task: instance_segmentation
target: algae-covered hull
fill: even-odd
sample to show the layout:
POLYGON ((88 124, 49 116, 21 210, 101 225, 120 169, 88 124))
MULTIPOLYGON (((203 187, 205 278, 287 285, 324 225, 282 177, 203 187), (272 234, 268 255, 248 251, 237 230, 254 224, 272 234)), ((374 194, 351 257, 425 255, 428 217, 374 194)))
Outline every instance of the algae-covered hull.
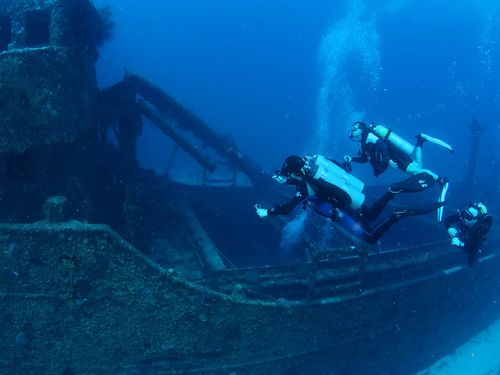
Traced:
MULTIPOLYGON (((498 287, 495 273, 499 265, 497 253, 482 258, 474 271, 451 264, 456 261, 447 257, 449 264, 439 269, 432 266, 433 260, 420 262, 421 270, 381 268, 387 259, 380 254, 367 259, 364 274, 356 276, 356 286, 330 297, 290 301, 285 299, 253 300, 240 293, 226 294, 189 282, 172 270, 165 270, 136 250, 107 226, 69 222, 60 224, 1 225, 0 230, 1 283, 0 302, 4 329, 0 335, 1 367, 5 374, 229 374, 233 372, 240 374, 299 373, 347 372, 362 369, 376 373, 385 366, 395 373, 401 373, 413 363, 407 362, 401 369, 395 358, 404 358, 406 349, 410 347, 429 355, 421 344, 429 340, 438 340, 439 331, 428 332, 424 329, 458 321, 452 312, 488 307, 498 287), (419 335, 413 331, 418 325, 419 335)), ((354 258, 337 262, 337 268, 348 268, 360 260, 354 258)), ((394 259, 402 255, 387 254, 394 259)))
POLYGON ((0 316, 4 327, 0 335, 0 374, 268 374, 407 373, 428 363, 469 334, 478 320, 484 324, 496 305, 499 240, 490 241, 490 250, 471 270, 465 264, 464 255, 449 245, 443 227, 421 221, 406 232, 403 224, 383 237, 395 246, 368 248, 320 218, 308 217, 292 252, 278 252, 286 217, 258 218, 253 209, 255 202, 269 208, 285 199, 279 186, 270 187, 271 177, 227 136, 214 132, 204 121, 150 81, 128 72, 122 81, 99 92, 95 72, 99 44, 110 34, 111 20, 88 0, 1 0, 0 15, 0 221, 28 223, 44 217, 47 221, 30 224, 0 224, 0 316), (144 118, 174 142, 163 178, 139 167, 136 146, 144 118), (188 177, 192 187, 173 182, 175 171, 197 171, 198 177, 188 177), (105 223, 112 227, 68 221, 68 216, 84 221, 105 223), (179 148, 193 159, 193 165, 176 153, 179 148), (48 199, 44 216, 39 208, 44 200, 48 199))

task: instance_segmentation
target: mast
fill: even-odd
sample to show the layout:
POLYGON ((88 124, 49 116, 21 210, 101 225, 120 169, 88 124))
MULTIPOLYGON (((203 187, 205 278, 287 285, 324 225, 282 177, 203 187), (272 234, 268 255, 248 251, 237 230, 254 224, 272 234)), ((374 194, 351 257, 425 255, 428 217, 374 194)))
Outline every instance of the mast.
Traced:
POLYGON ((467 192, 471 192, 473 187, 475 183, 475 178, 477 162, 477 159, 479 151, 480 141, 481 137, 485 130, 485 128, 478 122, 476 117, 474 116, 468 126, 471 133, 471 140, 470 153, 467 173, 466 178, 466 186, 467 192))

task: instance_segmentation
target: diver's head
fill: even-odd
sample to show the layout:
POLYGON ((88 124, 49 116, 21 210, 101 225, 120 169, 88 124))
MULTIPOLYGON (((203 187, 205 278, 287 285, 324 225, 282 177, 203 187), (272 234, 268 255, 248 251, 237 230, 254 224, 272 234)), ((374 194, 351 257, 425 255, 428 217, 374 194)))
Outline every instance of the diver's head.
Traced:
POLYGON ((350 139, 355 142, 360 142, 362 138, 364 132, 368 129, 368 125, 366 123, 357 121, 359 122, 357 122, 353 123, 349 136, 350 139))
POLYGON ((288 156, 281 168, 280 174, 286 177, 292 178, 301 177, 305 175, 304 169, 303 169, 306 163, 303 157, 295 155, 288 156))
POLYGON ((462 217, 466 223, 470 224, 474 224, 478 219, 481 215, 483 215, 487 214, 487 208, 483 203, 479 202, 471 202, 468 207, 468 208, 463 211, 462 217))

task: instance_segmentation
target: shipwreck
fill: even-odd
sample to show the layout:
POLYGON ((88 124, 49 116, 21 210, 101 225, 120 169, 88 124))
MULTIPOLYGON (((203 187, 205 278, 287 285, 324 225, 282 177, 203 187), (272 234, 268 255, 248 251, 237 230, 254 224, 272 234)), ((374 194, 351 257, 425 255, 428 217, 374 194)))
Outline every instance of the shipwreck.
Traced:
POLYGON ((98 45, 106 35, 109 20, 87 0, 44 0, 4 1, 0 4, 0 176, 0 295, 2 331, 0 335, 0 370, 12 374, 250 374, 409 373, 425 366, 480 328, 474 322, 486 322, 498 313, 499 236, 490 237, 488 250, 473 268, 467 266, 464 254, 451 247, 441 227, 431 219, 412 219, 420 230, 408 232, 405 244, 390 236, 381 247, 364 245, 319 218, 310 217, 293 254, 278 252, 282 229, 289 219, 259 220, 252 209, 256 201, 276 202, 287 192, 270 186, 270 176, 228 137, 222 136, 163 90, 137 74, 127 73, 121 82, 99 91, 95 74, 98 45), (202 183, 192 185, 168 179, 168 172, 163 177, 138 167, 135 146, 145 120, 158 128, 199 165, 202 183), (327 242, 321 234, 326 229, 335 235, 327 242), (212 178, 216 169, 227 171, 223 177, 212 178))

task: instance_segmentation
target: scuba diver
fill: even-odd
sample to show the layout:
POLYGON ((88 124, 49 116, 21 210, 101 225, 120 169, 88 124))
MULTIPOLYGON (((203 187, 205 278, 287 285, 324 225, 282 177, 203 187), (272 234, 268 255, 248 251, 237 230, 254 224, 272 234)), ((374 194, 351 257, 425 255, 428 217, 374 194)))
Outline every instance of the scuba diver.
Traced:
POLYGON ((451 244, 455 246, 462 247, 465 252, 468 256, 468 263, 470 267, 476 262, 482 250, 482 245, 486 239, 486 236, 492 224, 492 216, 488 214, 487 208, 482 202, 471 202, 466 209, 460 210, 456 213, 445 218, 444 225, 448 232, 451 238, 451 244))
MULTIPOLYGON (((432 176, 435 181, 441 186, 441 192, 438 202, 444 202, 449 184, 447 178, 441 177, 432 171, 422 167, 422 147, 425 141, 439 145, 453 152, 453 148, 450 145, 443 141, 423 133, 417 135, 417 142, 415 147, 383 125, 377 125, 373 124, 369 125, 363 122, 355 122, 348 136, 352 141, 361 143, 361 148, 358 156, 352 157, 347 155, 343 158, 349 166, 351 162, 362 163, 370 162, 375 176, 382 174, 389 166, 400 169, 412 175, 414 175, 425 172, 432 176), (410 156, 415 153, 415 160, 410 156)), ((442 206, 438 211, 438 220, 441 221, 443 212, 442 206)))
POLYGON ((413 176, 401 182, 392 184, 387 192, 370 207, 365 204, 365 196, 362 191, 364 187, 364 183, 351 174, 337 162, 320 155, 309 155, 302 157, 293 155, 287 158, 281 169, 277 171, 273 177, 278 183, 296 185, 296 194, 289 202, 269 209, 263 208, 259 205, 255 205, 257 215, 262 218, 272 215, 282 215, 290 213, 294 208, 300 204, 311 209, 318 214, 338 223, 353 235, 371 244, 376 243, 383 234, 403 217, 424 214, 432 211, 442 206, 444 202, 431 204, 426 207, 414 209, 408 208, 395 208, 391 215, 373 227, 369 224, 378 217, 386 205, 398 194, 404 192, 416 192, 424 190, 433 185, 435 181, 432 176, 424 172, 413 176))

